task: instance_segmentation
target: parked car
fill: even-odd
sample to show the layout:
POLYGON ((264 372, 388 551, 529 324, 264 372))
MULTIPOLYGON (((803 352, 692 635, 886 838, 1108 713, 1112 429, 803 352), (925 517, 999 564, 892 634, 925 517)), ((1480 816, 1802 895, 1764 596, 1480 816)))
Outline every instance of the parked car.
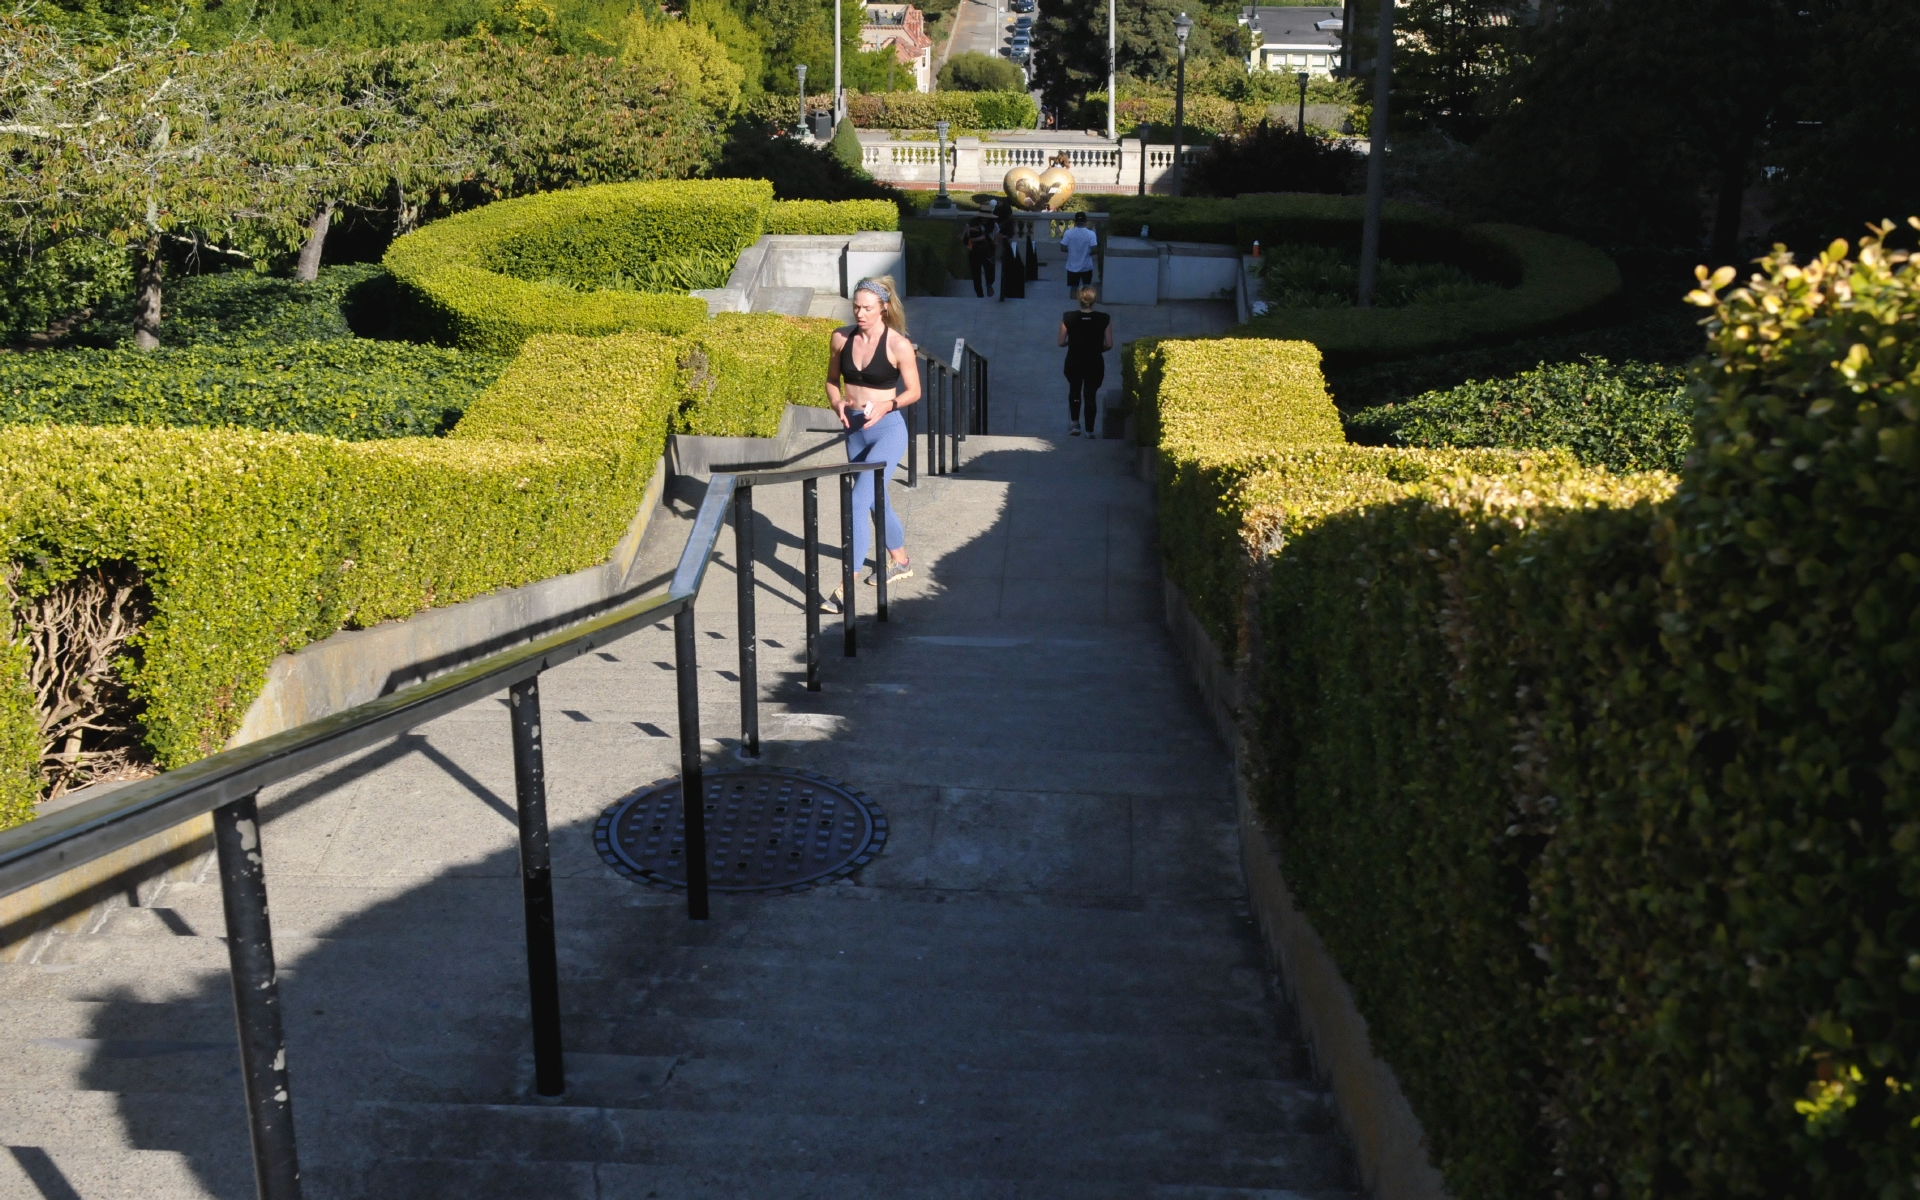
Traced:
POLYGON ((1024 38, 1020 38, 1015 40, 1009 50, 1009 58, 1016 62, 1026 62, 1030 56, 1030 41, 1024 38))
POLYGON ((1026 34, 1030 32, 1034 22, 1032 17, 1023 16, 1017 19, 1013 25, 1016 37, 1026 34))
POLYGON ((1017 13, 1031 13, 1035 11, 1035 0, 1011 0, 1011 10, 1017 13))

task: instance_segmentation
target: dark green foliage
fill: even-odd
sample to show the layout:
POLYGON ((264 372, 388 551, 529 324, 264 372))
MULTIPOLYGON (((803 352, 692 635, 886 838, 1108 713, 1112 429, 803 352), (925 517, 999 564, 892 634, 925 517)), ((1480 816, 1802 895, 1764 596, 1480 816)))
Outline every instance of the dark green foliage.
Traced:
POLYGON ((320 434, 349 441, 442 434, 500 373, 505 359, 456 349, 357 339, 338 339, 255 346, 211 344, 143 352, 131 349, 76 349, 0 355, 0 424, 125 425, 210 428, 223 427, 320 434))
MULTIPOLYGON (((162 346, 281 345, 355 337, 349 314, 361 298, 378 291, 387 274, 376 263, 323 267, 314 283, 301 283, 287 278, 242 271, 184 277, 171 286, 159 335, 162 346)), ((124 297, 75 330, 74 340, 82 344, 110 347, 130 342, 130 302, 124 297)))
MULTIPOLYGON (((1357 295, 1359 272, 1358 254, 1347 248, 1281 243, 1266 249, 1257 269, 1267 304, 1283 308, 1351 308, 1357 295)), ((1498 287, 1478 280, 1463 268, 1445 262, 1401 263, 1382 258, 1377 265, 1374 307, 1391 308, 1419 304, 1459 303, 1489 294, 1498 287)))
POLYGON ((1640 363, 1612 364, 1602 357, 1579 363, 1545 364, 1509 378, 1469 382, 1446 391, 1428 393, 1406 402, 1363 410, 1348 421, 1349 437, 1360 443, 1421 447, 1502 447, 1515 449, 1568 448, 1582 464, 1624 473, 1653 470, 1678 471, 1692 443, 1691 423, 1692 403, 1686 398, 1682 369, 1640 363))
POLYGON ((862 151, 856 129, 851 120, 842 119, 837 125, 827 148, 828 154, 843 167, 857 175, 866 175, 862 160, 862 151))
POLYGON ((939 72, 938 87, 945 91, 990 92, 1011 92, 1021 90, 1024 80, 1024 72, 1010 61, 973 51, 968 51, 950 56, 939 72))
POLYGON ((800 142, 764 120, 748 117, 735 122, 721 155, 709 173, 715 179, 755 179, 771 181, 777 200, 845 200, 878 199, 899 202, 900 191, 875 181, 858 167, 857 159, 851 166, 842 159, 845 151, 837 147, 841 134, 836 130, 836 148, 826 153, 800 142))
POLYGON ((1383 363, 1361 363, 1328 372, 1328 382, 1341 409, 1350 411, 1411 400, 1427 392, 1445 390, 1473 380, 1507 377, 1549 363, 1579 362, 1588 357, 1671 367, 1683 366, 1699 355, 1700 337, 1697 318, 1681 305, 1669 305, 1648 316, 1606 327, 1525 339, 1505 345, 1470 349, 1383 363))
POLYGON ((1334 193, 1354 191, 1362 161, 1355 152, 1332 140, 1318 137, 1266 119, 1249 131, 1214 138, 1209 153, 1201 158, 1186 176, 1186 190, 1192 195, 1230 197, 1253 192, 1334 193))
POLYGON ((94 239, 79 238, 55 244, 34 254, 0 256, 0 343, 16 343, 44 330, 55 321, 97 308, 131 292, 133 279, 130 260, 125 250, 94 239))

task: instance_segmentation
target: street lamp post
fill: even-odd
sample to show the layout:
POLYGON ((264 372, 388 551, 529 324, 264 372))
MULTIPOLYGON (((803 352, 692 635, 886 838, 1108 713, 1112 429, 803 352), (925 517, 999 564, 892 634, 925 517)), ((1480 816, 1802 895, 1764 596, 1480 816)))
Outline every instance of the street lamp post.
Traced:
POLYGON ((937 198, 931 207, 936 210, 951 210, 955 207, 948 194, 947 183, 947 156, 946 149, 949 130, 949 121, 939 120, 935 122, 938 142, 938 170, 939 190, 937 198))
POLYGON ((1297 79, 1300 95, 1297 128, 1300 133, 1305 133, 1305 112, 1309 74, 1305 72, 1298 72, 1297 79))
POLYGON ((1185 56, 1188 40, 1193 22, 1183 10, 1176 19, 1174 24, 1178 47, 1175 119, 1172 172, 1172 193, 1176 196, 1183 195, 1184 69, 1185 56))
POLYGON ((842 45, 841 0, 835 0, 834 8, 835 18, 834 75, 832 105, 832 114, 836 126, 840 119, 843 100, 842 81, 842 45))
POLYGON ((803 136, 809 132, 805 103, 805 85, 807 70, 807 65, 802 63, 796 65, 796 72, 798 83, 799 107, 799 122, 803 136))
POLYGON ((1116 111, 1117 107, 1116 72, 1116 33, 1117 21, 1116 0, 1109 0, 1109 27, 1107 101, 1107 139, 1117 147, 1116 111))

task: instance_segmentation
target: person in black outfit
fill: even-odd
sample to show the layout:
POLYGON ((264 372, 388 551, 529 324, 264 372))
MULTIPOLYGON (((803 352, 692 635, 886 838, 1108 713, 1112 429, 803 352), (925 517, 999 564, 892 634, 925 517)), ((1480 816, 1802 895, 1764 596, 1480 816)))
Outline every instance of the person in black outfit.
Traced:
POLYGON ((1000 299, 1025 297, 1026 268, 1018 256, 1018 245, 1015 233, 1016 224, 1011 199, 1003 196, 996 203, 994 209, 997 228, 997 238, 1001 258, 1000 299))
POLYGON ((1096 395, 1104 379, 1104 353, 1113 347, 1113 335, 1110 315, 1093 310, 1098 291, 1090 285, 1081 288, 1078 294, 1079 309, 1063 314, 1058 333, 1058 344, 1067 348, 1064 372, 1069 384, 1070 436, 1096 436, 1096 395), (1086 417, 1082 423, 1082 400, 1086 417))
POLYGON ((976 296, 983 298, 992 294, 995 283, 995 263, 996 249, 994 236, 991 226, 983 220, 977 220, 970 223, 966 233, 964 243, 966 247, 976 296))

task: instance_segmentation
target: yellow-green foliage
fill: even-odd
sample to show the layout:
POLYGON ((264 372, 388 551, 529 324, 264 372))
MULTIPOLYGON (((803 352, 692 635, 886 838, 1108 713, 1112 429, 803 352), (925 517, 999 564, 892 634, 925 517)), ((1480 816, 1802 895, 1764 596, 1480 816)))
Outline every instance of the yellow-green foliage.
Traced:
POLYGON ((706 317, 705 303, 685 291, 724 285, 739 255, 777 220, 783 233, 830 233, 897 228, 897 209, 881 201, 775 203, 771 185, 763 180, 700 180, 600 185, 501 201, 431 224, 394 242, 383 262, 410 297, 426 334, 478 350, 510 351, 535 333, 554 332, 596 336, 631 330, 676 333, 693 331, 706 317))
POLYGON ((348 625, 366 625, 603 562, 632 517, 662 445, 666 420, 678 398, 673 340, 648 333, 593 340, 554 336, 537 339, 446 439, 410 438, 358 443, 248 431, 15 426, 0 430, 0 554, 29 566, 24 588, 55 584, 91 562, 130 561, 139 565, 153 590, 153 610, 127 683, 144 710, 147 745, 163 767, 176 766, 218 749, 237 726, 274 657, 348 625))
POLYGON ((1695 450, 1681 475, 1607 476, 1544 460, 1491 477, 1484 462, 1388 489, 1361 479, 1335 449, 1212 468, 1211 486, 1246 558, 1248 739, 1256 801, 1276 830, 1295 897, 1341 966, 1377 1049, 1399 1076, 1453 1195, 1512 1200, 1544 1196, 1857 1198, 1908 1195, 1920 1161, 1920 1026, 1912 1020, 1920 959, 1920 623, 1920 266, 1874 237, 1802 263, 1777 250, 1742 288, 1731 268, 1707 276, 1693 300, 1709 310, 1709 355, 1695 371, 1695 450))
POLYGON ((823 201, 819 200, 775 201, 768 217, 765 232, 769 234, 848 234, 865 231, 894 231, 900 228, 898 207, 891 201, 877 200, 823 201))
MULTIPOLYGON (((1490 478, 1484 461, 1390 490, 1312 476, 1261 480, 1266 503, 1249 520, 1285 530, 1260 548, 1250 612, 1249 693, 1256 800, 1283 844, 1288 882, 1351 986, 1375 1048, 1396 1070, 1453 1195, 1522 1200, 1555 1194, 1554 1133, 1586 1115, 1551 1111, 1546 1082, 1568 1047, 1551 1043, 1543 1017, 1525 873, 1565 812, 1566 787, 1614 788, 1632 776, 1637 760, 1582 754, 1580 738, 1647 718, 1648 648, 1657 650, 1655 537, 1660 503, 1673 492, 1671 476, 1613 476, 1576 467, 1567 456, 1524 466, 1512 451, 1507 470, 1490 478)), ((1639 822, 1612 831, 1628 854, 1644 835, 1639 822)), ((1429 461, 1443 452, 1411 451, 1409 462, 1429 461)), ((1533 913, 1558 897, 1535 894, 1533 913)), ((1620 1044, 1594 1051, 1615 1058, 1620 1044)))
POLYGON ((824 384, 830 338, 835 325, 831 320, 789 317, 771 313, 723 314, 677 342, 684 399, 673 421, 674 432, 718 436, 774 436, 786 404, 825 406, 824 384))
POLYGON ((20 823, 33 815, 40 785, 38 708, 34 694, 28 683, 30 652, 25 642, 17 641, 12 612, 0 601, 0 829, 20 823))

